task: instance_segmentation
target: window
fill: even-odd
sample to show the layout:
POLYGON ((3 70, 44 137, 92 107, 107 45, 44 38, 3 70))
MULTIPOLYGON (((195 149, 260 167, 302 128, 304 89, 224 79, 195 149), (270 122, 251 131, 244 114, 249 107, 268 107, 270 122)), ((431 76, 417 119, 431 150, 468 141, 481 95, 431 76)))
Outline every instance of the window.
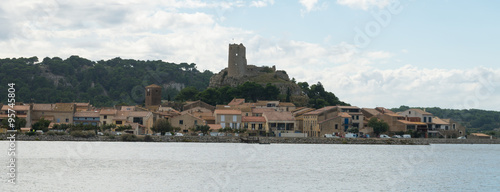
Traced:
POLYGON ((452 129, 455 130, 456 130, 456 125, 454 124, 452 124, 452 129))
POLYGON ((106 121, 103 121, 103 125, 106 125, 106 121))
POLYGON ((197 125, 197 120, 196 121, 195 119, 194 124, 197 125))
POLYGON ((426 123, 427 122, 427 118, 425 117, 423 117, 423 122, 426 123))
POLYGON ((338 129, 338 124, 335 124, 335 129, 338 129))
POLYGON ((68 117, 67 119, 66 117, 65 122, 68 123, 69 121, 68 117))
POLYGON ((248 116, 248 114, 247 112, 245 116, 248 116))
POLYGON ((255 124, 252 124, 251 126, 252 130, 255 130, 256 127, 255 124))
POLYGON ((182 125, 183 125, 183 120, 179 120, 179 124, 182 125))
POLYGON ((57 119, 56 122, 59 123, 60 123, 60 119, 57 119))
POLYGON ((103 118, 106 119, 107 119, 107 115, 104 115, 103 118))
POLYGON ((259 130, 262 130, 263 126, 263 124, 259 124, 258 126, 259 130))
POLYGON ((237 116, 235 115, 233 115, 233 122, 237 122, 237 116))
POLYGON ((248 128, 248 123, 244 123, 244 128, 248 128))
POLYGON ((408 114, 411 114, 411 111, 408 111, 408 114))
POLYGON ((224 122, 225 120, 225 115, 221 115, 221 122, 224 122))
POLYGON ((428 117, 428 122, 431 123, 432 123, 432 117, 428 117))
POLYGON ((118 125, 121 125, 122 123, 122 121, 116 121, 117 126, 118 125))

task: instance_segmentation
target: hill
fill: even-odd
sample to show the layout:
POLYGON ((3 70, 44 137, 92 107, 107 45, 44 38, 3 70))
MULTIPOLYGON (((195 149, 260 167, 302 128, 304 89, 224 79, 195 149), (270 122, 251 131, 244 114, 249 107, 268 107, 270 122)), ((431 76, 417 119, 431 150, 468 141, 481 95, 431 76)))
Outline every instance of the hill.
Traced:
MULTIPOLYGON (((491 131, 500 128, 500 112, 496 111, 489 111, 477 109, 470 109, 468 110, 464 109, 460 110, 456 109, 443 109, 436 107, 426 108, 425 109, 426 111, 431 113, 435 116, 446 119, 449 118, 459 122, 468 128, 469 131, 474 132, 480 132, 491 131)), ((398 108, 389 109, 395 112, 399 112, 404 111, 410 108, 410 107, 406 106, 401 106, 398 108)), ((424 109, 424 108, 420 107, 411 107, 411 108, 424 109)))
MULTIPOLYGON (((64 60, 58 57, 45 58, 40 63, 37 57, 26 58, 0 59, 0 90, 7 90, 7 83, 16 83, 16 102, 50 103, 63 102, 89 102, 97 107, 110 106, 121 103, 133 105, 144 103, 144 87, 150 84, 157 84, 163 87, 162 99, 174 98, 182 88, 190 86, 202 91, 208 87, 209 80, 213 73, 209 71, 199 72, 194 63, 189 64, 185 63, 176 64, 160 61, 145 61, 117 58, 95 62, 78 56, 72 56, 64 60)), ((0 101, 7 102, 7 94, 0 94, 0 101)))

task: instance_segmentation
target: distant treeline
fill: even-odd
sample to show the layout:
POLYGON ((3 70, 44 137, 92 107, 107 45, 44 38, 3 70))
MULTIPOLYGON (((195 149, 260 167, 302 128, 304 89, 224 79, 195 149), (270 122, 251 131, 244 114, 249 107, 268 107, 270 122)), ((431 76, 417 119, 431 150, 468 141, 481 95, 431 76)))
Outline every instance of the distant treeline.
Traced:
MULTIPOLYGON (((455 109, 443 109, 436 107, 426 108, 424 109, 428 112, 440 118, 446 119, 450 118, 461 123, 468 128, 469 131, 489 131, 495 129, 500 128, 500 112, 494 111, 490 111, 475 109, 471 109, 467 110, 465 109, 461 110, 455 109)), ((399 112, 404 111, 410 108, 409 106, 404 106, 404 105, 397 108, 390 109, 395 112, 399 112)), ((425 108, 420 107, 411 107, 412 108, 423 109, 425 108)))
MULTIPOLYGON (((56 58, 44 58, 40 63, 37 57, 26 58, 0 59, 0 90, 6 90, 8 83, 16 83, 16 101, 23 102, 47 103, 66 102, 89 102, 95 106, 112 106, 116 104, 142 104, 144 100, 144 87, 150 84, 171 84, 172 86, 163 91, 162 98, 167 99, 169 95, 174 98, 179 92, 176 88, 191 86, 203 91, 208 86, 209 80, 213 73, 209 71, 200 72, 196 69, 196 65, 184 63, 177 64, 160 61, 145 61, 117 58, 95 62, 76 56, 72 56, 66 59, 56 58)), ((3 94, 0 93, 0 100, 5 104, 7 100, 7 91, 3 94)))

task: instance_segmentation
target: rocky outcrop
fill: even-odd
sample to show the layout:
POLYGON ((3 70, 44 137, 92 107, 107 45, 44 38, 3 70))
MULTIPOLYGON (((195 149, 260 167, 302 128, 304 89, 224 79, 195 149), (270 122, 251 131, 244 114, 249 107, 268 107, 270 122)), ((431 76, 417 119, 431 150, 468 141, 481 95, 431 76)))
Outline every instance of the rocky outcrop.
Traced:
POLYGON ((211 77, 209 85, 210 88, 218 88, 226 86, 235 87, 249 81, 258 83, 263 86, 266 86, 268 82, 275 86, 280 90, 280 94, 286 95, 289 90, 292 96, 299 96, 303 94, 299 86, 290 80, 286 72, 281 70, 277 71, 273 71, 270 67, 268 72, 267 68, 259 67, 261 68, 258 72, 257 70, 240 77, 235 77, 227 76, 228 72, 227 67, 211 77))

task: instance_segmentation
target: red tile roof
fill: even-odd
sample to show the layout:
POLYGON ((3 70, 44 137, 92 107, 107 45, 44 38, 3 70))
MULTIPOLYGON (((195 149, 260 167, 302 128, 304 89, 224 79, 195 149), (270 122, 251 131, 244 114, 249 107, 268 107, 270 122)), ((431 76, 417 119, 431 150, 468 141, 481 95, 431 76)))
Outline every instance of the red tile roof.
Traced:
POLYGON ((232 106, 237 105, 241 105, 245 103, 245 99, 238 99, 234 98, 228 105, 232 106))
POLYGON ((306 113, 303 115, 318 115, 324 113, 326 111, 331 110, 336 108, 338 106, 329 106, 325 107, 318 109, 317 110, 306 113))
POLYGON ((80 112, 75 112, 74 117, 99 117, 99 112, 93 111, 84 111, 80 112))
POLYGON ((265 118, 261 116, 258 117, 254 116, 243 116, 242 118, 242 122, 266 122, 265 118))
POLYGON ((274 111, 270 111, 268 112, 264 112, 263 115, 269 121, 295 121, 295 119, 291 112, 282 112, 274 111))
POLYGON ((239 110, 226 110, 219 109, 215 110, 214 114, 231 115, 241 115, 241 111, 239 110))

